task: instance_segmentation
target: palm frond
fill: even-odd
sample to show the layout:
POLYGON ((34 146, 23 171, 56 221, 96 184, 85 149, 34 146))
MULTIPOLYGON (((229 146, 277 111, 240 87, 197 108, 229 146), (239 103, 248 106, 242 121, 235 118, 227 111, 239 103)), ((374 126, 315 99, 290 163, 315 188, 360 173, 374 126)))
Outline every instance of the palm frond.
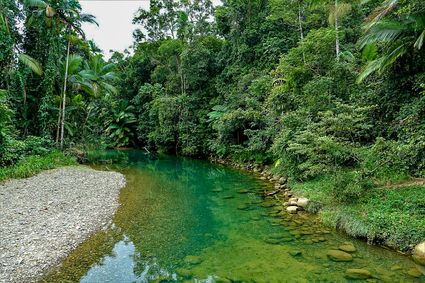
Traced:
POLYGON ((113 72, 109 72, 101 76, 103 80, 104 79, 106 81, 113 81, 117 79, 119 77, 113 72))
POLYGON ((375 10, 368 18, 367 20, 368 24, 366 25, 366 29, 368 29, 372 27, 377 23, 386 15, 392 11, 396 6, 398 2, 398 0, 385 0, 382 5, 376 9, 375 10))
POLYGON ((110 84, 103 82, 101 82, 101 84, 102 88, 106 90, 109 93, 113 94, 117 94, 118 92, 118 91, 115 87, 110 84))
POLYGON ((81 56, 75 54, 71 54, 69 58, 68 69, 69 74, 73 74, 77 72, 83 60, 81 56))
POLYGON ((108 73, 115 69, 116 65, 114 63, 111 63, 104 65, 102 68, 101 72, 104 73, 108 73))
POLYGON ((392 52, 387 55, 378 58, 369 62, 365 67, 360 74, 357 79, 357 83, 361 83, 364 79, 373 73, 377 72, 381 74, 393 63, 400 57, 405 54, 406 50, 407 50, 406 45, 407 44, 402 44, 394 48, 392 52))
POLYGON ((414 44, 414 48, 418 49, 419 51, 422 48, 425 36, 425 29, 424 29, 417 39, 415 43, 414 44))
POLYGON ((45 1, 41 0, 25 0, 24 4, 29 7, 30 7, 47 8, 48 6, 48 5, 45 1))
POLYGON ((391 21, 382 21, 374 25, 369 31, 362 39, 360 43, 361 49, 367 45, 372 44, 379 42, 388 42, 393 41, 399 37, 406 30, 407 26, 399 22, 391 21))
POLYGON ((351 5, 347 3, 342 3, 340 4, 331 6, 331 7, 328 20, 331 25, 334 25, 336 20, 336 18, 342 18, 348 14, 352 9, 352 5, 351 5))
POLYGON ((80 21, 82 22, 94 24, 98 26, 99 26, 98 22, 96 21, 96 17, 94 15, 85 13, 81 13, 80 16, 80 21))
POLYGON ((43 74, 43 70, 41 64, 35 59, 28 55, 24 54, 20 54, 19 56, 19 60, 25 65, 30 68, 33 72, 40 76, 43 74))

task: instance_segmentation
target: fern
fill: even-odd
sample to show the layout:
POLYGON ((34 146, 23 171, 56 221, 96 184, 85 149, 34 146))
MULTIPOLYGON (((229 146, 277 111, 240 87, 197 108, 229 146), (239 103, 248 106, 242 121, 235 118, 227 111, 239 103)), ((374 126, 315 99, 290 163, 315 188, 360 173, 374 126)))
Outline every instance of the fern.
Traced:
POLYGON ((24 54, 20 54, 19 56, 19 60, 25 65, 30 68, 33 72, 40 76, 43 74, 43 70, 41 64, 35 59, 28 55, 24 54))

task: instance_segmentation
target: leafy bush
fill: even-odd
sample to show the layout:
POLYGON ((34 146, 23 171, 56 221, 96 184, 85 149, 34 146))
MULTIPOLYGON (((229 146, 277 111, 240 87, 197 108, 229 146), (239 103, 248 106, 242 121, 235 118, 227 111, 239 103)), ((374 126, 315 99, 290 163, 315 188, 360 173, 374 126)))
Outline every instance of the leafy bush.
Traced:
POLYGON ((9 166, 28 156, 32 155, 37 156, 44 156, 48 154, 53 150, 54 144, 52 140, 40 137, 30 136, 23 140, 17 140, 9 137, 5 139, 4 143, 0 145, 0 166, 9 166))

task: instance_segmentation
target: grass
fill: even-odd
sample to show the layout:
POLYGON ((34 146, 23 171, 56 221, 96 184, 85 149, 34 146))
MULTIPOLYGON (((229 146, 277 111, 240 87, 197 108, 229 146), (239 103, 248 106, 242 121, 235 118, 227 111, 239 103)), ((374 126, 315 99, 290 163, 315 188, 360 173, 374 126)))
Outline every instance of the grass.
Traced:
POLYGON ((44 156, 29 156, 22 159, 15 164, 9 167, 0 167, 0 182, 8 179, 17 178, 24 178, 32 176, 42 171, 59 167, 63 166, 76 165, 77 163, 75 158, 65 155, 61 152, 55 151, 44 156))
POLYGON ((292 190, 297 194, 305 196, 311 200, 309 210, 318 214, 326 225, 343 230, 352 236, 366 239, 371 242, 385 245, 404 252, 409 251, 418 243, 425 239, 425 184, 412 185, 407 182, 408 186, 384 187, 376 185, 365 190, 358 199, 346 200, 344 201, 334 195, 338 189, 333 176, 328 175, 308 182, 294 182, 290 184, 292 190))

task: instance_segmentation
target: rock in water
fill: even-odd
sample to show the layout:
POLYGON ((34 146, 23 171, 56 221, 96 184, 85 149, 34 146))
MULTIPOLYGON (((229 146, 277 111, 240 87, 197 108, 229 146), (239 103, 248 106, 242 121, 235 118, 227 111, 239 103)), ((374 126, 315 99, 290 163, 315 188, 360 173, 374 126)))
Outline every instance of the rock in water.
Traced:
POLYGON ((202 259, 198 256, 189 255, 184 258, 184 261, 189 264, 195 265, 201 263, 202 261, 202 259))
POLYGON ((297 206, 304 208, 306 208, 309 202, 310 201, 306 198, 299 198, 297 201, 297 206))
POLYGON ((425 241, 417 245, 414 249, 412 256, 413 259, 417 264, 425 266, 425 241))
POLYGON ((356 248, 355 247, 352 243, 348 242, 338 247, 339 249, 345 252, 351 253, 356 252, 356 248))
POLYGON ((421 277, 422 273, 416 268, 412 268, 408 270, 407 273, 410 276, 417 278, 421 277))
POLYGON ((289 213, 293 214, 297 213, 298 207, 296 206, 288 206, 286 209, 289 213))
POLYGON ((364 269, 347 269, 346 272, 346 277, 349 279, 368 279, 372 277, 372 275, 368 270, 364 269))
POLYGON ((327 253, 328 258, 334 261, 341 262, 348 262, 353 260, 353 258, 351 254, 338 250, 329 250, 327 253))

